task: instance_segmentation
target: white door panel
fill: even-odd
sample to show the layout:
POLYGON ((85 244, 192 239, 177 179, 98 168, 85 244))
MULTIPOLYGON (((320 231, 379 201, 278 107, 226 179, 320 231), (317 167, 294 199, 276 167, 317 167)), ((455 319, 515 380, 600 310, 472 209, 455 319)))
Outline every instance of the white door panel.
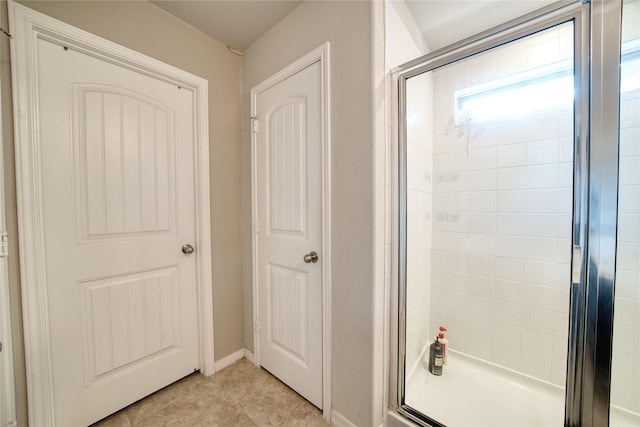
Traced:
POLYGON ((41 156, 44 229, 56 418, 57 425, 70 426, 87 425, 175 381, 199 368, 195 257, 181 253, 181 246, 195 240, 194 177, 193 93, 178 87, 40 39, 38 44, 41 156))
POLYGON ((258 95, 256 101, 256 110, 258 118, 257 147, 258 285, 259 305, 258 309, 260 326, 259 341, 260 364, 318 407, 322 407, 322 204, 321 164, 322 156, 321 105, 321 84, 320 63, 317 62, 258 95), (304 263, 303 256, 313 251, 320 255, 317 263, 304 263))

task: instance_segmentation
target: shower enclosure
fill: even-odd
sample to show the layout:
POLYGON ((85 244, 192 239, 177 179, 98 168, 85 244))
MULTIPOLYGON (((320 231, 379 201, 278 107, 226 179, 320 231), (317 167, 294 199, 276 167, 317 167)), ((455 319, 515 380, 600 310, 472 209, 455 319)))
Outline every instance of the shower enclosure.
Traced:
POLYGON ((398 173, 398 290, 397 388, 391 399, 400 414, 423 425, 480 426, 640 425, 640 1, 626 0, 622 3, 605 1, 554 5, 406 64, 396 72, 399 104, 398 173), (442 325, 449 343, 447 361, 440 376, 429 372, 430 348, 442 325))

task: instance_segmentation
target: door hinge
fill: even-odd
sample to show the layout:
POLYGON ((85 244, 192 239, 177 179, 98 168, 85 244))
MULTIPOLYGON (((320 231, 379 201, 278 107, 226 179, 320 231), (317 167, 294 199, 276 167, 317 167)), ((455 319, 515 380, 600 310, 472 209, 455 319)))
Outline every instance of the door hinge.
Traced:
POLYGON ((0 257, 7 257, 9 253, 8 242, 8 234, 5 230, 5 232, 0 232, 0 257))
POLYGON ((6 30, 2 28, 0 28, 0 32, 6 36, 10 39, 12 39, 14 38, 12 34, 11 34, 6 30))
POLYGON ((255 223, 252 223, 252 227, 254 235, 255 234, 257 234, 259 230, 259 227, 257 222, 253 222, 255 223))
POLYGON ((260 331, 260 322, 261 321, 257 320, 255 322, 255 331, 258 332, 260 331))
POLYGON ((258 122, 259 116, 251 116, 250 118, 251 122, 251 126, 253 134, 254 133, 258 133, 259 131, 259 124, 258 122))

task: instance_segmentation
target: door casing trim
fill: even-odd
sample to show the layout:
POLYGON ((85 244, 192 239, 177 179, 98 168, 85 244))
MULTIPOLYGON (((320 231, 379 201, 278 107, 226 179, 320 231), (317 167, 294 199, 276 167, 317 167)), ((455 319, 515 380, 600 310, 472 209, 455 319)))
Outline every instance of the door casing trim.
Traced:
MULTIPOLYGON (((0 341, 2 345, 0 356, 0 397, 0 426, 13 426, 16 422, 15 389, 11 319, 9 277, 8 248, 5 253, 0 259, 0 341)), ((7 232, 5 180, 4 175, 4 154, 0 149, 0 195, 0 231, 7 232)), ((0 117, 0 145, 6 142, 2 136, 2 130, 5 125, 0 117)), ((0 93, 0 108, 1 110, 3 97, 0 93)), ((10 243, 4 243, 5 248, 10 243)))
MULTIPOLYGON (((304 69, 313 64, 319 62, 321 70, 321 104, 322 154, 321 165, 322 175, 321 179, 322 191, 322 247, 320 252, 323 256, 322 283, 322 313, 323 391, 323 417, 329 421, 331 414, 331 256, 331 148, 330 125, 330 65, 329 61, 330 47, 329 41, 325 43, 281 70, 250 90, 251 117, 256 116, 256 108, 257 96, 304 69)), ((257 234, 257 164, 256 135, 250 128, 251 136, 251 198, 252 232, 252 280, 253 302, 253 344, 254 364, 260 367, 259 335, 260 331, 257 326, 259 317, 258 308, 258 279, 257 275, 258 263, 257 234)))
POLYGON ((55 426, 55 410, 51 348, 49 341, 49 325, 42 210, 43 206, 41 181, 42 177, 39 153, 37 47, 37 39, 43 39, 157 79, 178 85, 194 94, 195 175, 196 179, 195 197, 196 233, 196 266, 198 309, 200 370, 205 375, 214 374, 214 345, 210 221, 208 99, 208 82, 204 79, 79 29, 9 0, 8 4, 11 29, 12 85, 14 104, 15 152, 20 264, 28 396, 28 412, 30 424, 55 426))

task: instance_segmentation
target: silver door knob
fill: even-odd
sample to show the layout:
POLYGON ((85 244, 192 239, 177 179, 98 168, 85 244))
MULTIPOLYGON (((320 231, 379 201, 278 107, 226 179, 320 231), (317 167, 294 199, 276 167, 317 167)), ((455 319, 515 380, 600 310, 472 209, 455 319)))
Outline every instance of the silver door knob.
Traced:
POLYGON ((303 259, 305 263, 316 263, 318 260, 318 254, 314 251, 313 251, 308 254, 304 255, 303 259))
POLYGON ((192 254, 195 250, 195 248, 190 244, 186 244, 182 246, 182 252, 187 255, 188 255, 192 254))

